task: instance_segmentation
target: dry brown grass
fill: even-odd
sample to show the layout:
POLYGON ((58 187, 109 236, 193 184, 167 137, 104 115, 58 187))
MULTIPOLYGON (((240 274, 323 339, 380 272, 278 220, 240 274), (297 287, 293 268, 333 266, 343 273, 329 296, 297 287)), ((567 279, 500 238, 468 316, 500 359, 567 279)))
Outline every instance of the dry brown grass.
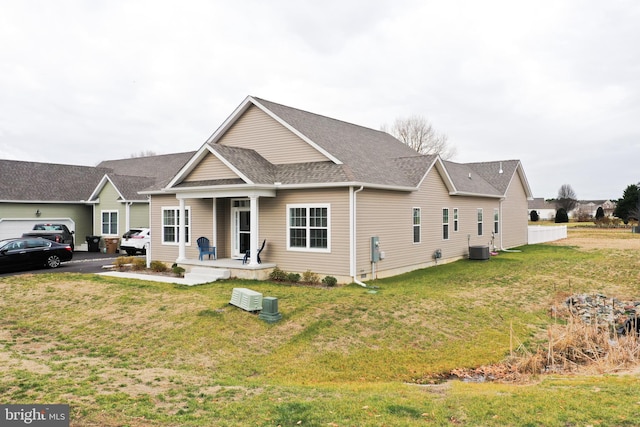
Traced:
POLYGON ((574 246, 584 250, 607 249, 632 250, 636 249, 640 251, 640 235, 631 233, 630 229, 610 229, 604 230, 591 227, 580 228, 579 226, 568 230, 568 238, 552 242, 546 243, 551 245, 568 246, 574 246), (606 238, 602 237, 606 232, 606 238))

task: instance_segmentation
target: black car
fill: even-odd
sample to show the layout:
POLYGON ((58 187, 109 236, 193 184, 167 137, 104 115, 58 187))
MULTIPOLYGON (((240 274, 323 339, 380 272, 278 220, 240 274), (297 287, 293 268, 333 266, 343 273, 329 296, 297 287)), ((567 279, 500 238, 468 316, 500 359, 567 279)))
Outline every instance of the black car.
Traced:
POLYGON ((72 260, 73 253, 71 245, 58 243, 45 239, 44 238, 17 238, 0 240, 0 269, 4 270, 23 269, 29 267, 34 267, 38 268, 43 267, 56 268, 60 266, 61 262, 72 260))

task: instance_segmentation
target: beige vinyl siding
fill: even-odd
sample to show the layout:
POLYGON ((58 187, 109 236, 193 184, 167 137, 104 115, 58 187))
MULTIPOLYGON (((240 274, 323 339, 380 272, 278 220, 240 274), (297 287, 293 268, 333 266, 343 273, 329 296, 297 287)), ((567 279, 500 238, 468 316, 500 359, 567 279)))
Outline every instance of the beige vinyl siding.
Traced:
POLYGON ((95 207, 95 225, 94 230, 96 235, 102 235, 102 211, 118 211, 118 230, 114 235, 120 236, 126 232, 126 214, 125 205, 119 201, 120 196, 115 188, 108 180, 98 195, 99 202, 95 207))
POLYGON ((259 240, 267 239, 267 245, 261 259, 270 263, 276 263, 278 267, 286 271, 303 273, 308 270, 318 274, 321 278, 327 275, 338 276, 349 276, 349 191, 346 187, 338 189, 306 190, 292 190, 278 191, 277 198, 259 198, 260 219, 259 230, 259 240), (287 204, 330 204, 330 229, 331 249, 330 253, 304 252, 287 250, 287 204))
POLYGON ((217 218, 216 222, 217 226, 217 238, 216 249, 218 258, 231 258, 231 235, 230 210, 231 208, 230 199, 222 198, 224 199, 216 199, 217 218))
POLYGON ((306 142, 297 136, 257 107, 251 106, 224 135, 218 142, 223 145, 238 147, 255 150, 268 161, 274 164, 279 164, 328 161, 326 157, 306 142))
POLYGON ((519 174, 516 173, 507 191, 507 195, 506 199, 502 204, 502 246, 505 248, 511 248, 524 245, 528 243, 528 203, 525 188, 519 174))
POLYGON ((135 203, 130 206, 129 213, 130 216, 129 221, 129 228, 140 227, 145 228, 149 227, 149 203, 135 203))
POLYGON ((194 169, 187 177, 184 181, 187 182, 191 182, 203 180, 218 179, 238 178, 238 175, 213 154, 208 154, 194 169))
POLYGON ((162 245, 162 207, 178 207, 179 203, 175 196, 176 195, 155 195, 151 198, 150 209, 152 226, 151 247, 151 256, 153 260, 160 260, 166 262, 174 262, 178 257, 178 245, 162 245))
MULTIPOLYGON (((202 199, 189 199, 185 200, 185 208, 190 209, 190 223, 191 239, 186 246, 186 258, 191 259, 198 259, 197 238, 202 236, 206 237, 213 242, 213 199, 209 198, 202 199)), ((160 196, 152 196, 151 210, 152 222, 153 226, 151 242, 153 259, 161 260, 167 262, 174 262, 178 257, 179 248, 177 244, 162 244, 162 214, 163 208, 179 208, 179 202, 174 195, 160 196)), ((218 235, 218 245, 220 245, 220 235, 218 235)))
POLYGON ((434 261, 433 254, 438 248, 443 253, 440 262, 468 256, 468 245, 488 245, 493 227, 493 209, 499 207, 499 199, 450 195, 438 171, 434 168, 429 173, 418 191, 407 193, 367 189, 357 193, 357 258, 356 277, 369 280, 373 272, 370 258, 370 240, 373 235, 380 238, 380 247, 386 257, 376 265, 377 278, 432 265, 434 261), (413 243, 413 208, 421 208, 421 243, 413 243), (449 239, 444 241, 442 230, 442 208, 449 208, 449 239), (483 208, 484 217, 482 237, 477 235, 477 208, 483 208), (453 231, 453 208, 458 208, 458 232, 453 231))
POLYGON ((208 238, 213 245, 213 198, 206 198, 204 199, 191 199, 185 200, 185 206, 191 208, 191 242, 186 248, 186 257, 189 259, 198 259, 198 254, 197 239, 202 236, 208 238))

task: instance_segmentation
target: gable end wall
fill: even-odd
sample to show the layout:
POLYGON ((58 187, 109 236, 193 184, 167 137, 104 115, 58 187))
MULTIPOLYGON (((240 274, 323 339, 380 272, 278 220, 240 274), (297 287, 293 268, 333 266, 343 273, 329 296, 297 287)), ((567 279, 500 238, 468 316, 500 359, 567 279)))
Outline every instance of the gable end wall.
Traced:
POLYGON ((255 150, 267 160, 273 164, 284 164, 308 162, 321 162, 329 160, 324 155, 258 108, 252 105, 218 141, 219 144, 255 150))

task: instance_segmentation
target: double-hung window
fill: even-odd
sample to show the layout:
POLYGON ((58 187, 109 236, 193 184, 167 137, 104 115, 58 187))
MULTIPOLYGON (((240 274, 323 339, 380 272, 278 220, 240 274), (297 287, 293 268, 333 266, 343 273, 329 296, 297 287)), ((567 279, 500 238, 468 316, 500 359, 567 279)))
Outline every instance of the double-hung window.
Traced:
POLYGON ((499 209, 495 208, 494 211, 494 233, 497 234, 499 233, 499 209))
POLYGON ((443 240, 448 240, 449 238, 449 209, 447 208, 443 208, 442 211, 442 236, 443 240))
POLYGON ((482 208, 478 208, 477 211, 477 231, 478 236, 482 236, 483 234, 483 210, 482 208))
POLYGON ((453 229, 454 233, 459 231, 459 213, 458 208, 454 208, 453 211, 453 229))
POLYGON ((330 204, 291 204, 287 206, 287 249, 292 250, 325 252, 330 252, 330 204))
MULTIPOLYGON (((162 207, 162 244, 175 244, 179 243, 180 212, 179 207, 162 207)), ((185 243, 189 243, 191 241, 190 234, 190 207, 185 207, 185 243)))
POLYGON ((118 211, 102 211, 101 216, 101 223, 102 235, 118 235, 118 211))
POLYGON ((420 243, 421 239, 421 208, 413 208, 413 243, 420 243))

